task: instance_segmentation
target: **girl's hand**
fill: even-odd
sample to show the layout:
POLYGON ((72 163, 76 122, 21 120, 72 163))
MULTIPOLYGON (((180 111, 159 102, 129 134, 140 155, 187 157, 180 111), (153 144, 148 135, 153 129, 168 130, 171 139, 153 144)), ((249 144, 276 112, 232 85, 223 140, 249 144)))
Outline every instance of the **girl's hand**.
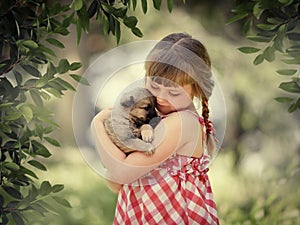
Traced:
POLYGON ((95 116, 97 120, 97 121, 101 121, 102 122, 110 116, 112 111, 112 107, 108 107, 110 108, 106 108, 101 111, 95 116))

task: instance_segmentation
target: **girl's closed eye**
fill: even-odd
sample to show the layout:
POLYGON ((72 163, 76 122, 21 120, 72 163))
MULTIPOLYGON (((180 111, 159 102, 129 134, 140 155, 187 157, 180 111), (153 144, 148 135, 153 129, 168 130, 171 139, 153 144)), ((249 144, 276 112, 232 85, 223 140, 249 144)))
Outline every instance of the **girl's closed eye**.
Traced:
POLYGON ((150 86, 151 88, 157 90, 159 89, 159 86, 156 84, 152 82, 151 81, 150 86))
POLYGON ((174 91, 169 91, 169 93, 170 95, 176 97, 174 96, 179 96, 181 93, 182 92, 174 91))

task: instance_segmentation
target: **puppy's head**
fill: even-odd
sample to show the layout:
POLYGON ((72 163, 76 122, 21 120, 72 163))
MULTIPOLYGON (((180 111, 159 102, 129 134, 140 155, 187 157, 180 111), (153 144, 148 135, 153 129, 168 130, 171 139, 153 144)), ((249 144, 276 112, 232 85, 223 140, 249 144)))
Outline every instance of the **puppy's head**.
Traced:
POLYGON ((151 93, 146 89, 142 88, 138 88, 131 92, 125 94, 121 100, 120 103, 125 109, 125 110, 129 110, 129 120, 133 122, 138 126, 149 122, 152 118, 156 116, 155 107, 155 97, 151 95, 151 93))

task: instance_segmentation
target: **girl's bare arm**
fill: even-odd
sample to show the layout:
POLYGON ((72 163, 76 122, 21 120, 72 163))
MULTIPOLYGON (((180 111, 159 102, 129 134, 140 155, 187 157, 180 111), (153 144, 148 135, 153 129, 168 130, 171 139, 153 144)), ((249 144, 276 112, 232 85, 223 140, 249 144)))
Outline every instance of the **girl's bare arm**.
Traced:
POLYGON ((155 135, 153 142, 155 149, 154 154, 149 156, 142 152, 133 152, 127 156, 113 144, 106 132, 103 123, 103 119, 107 118, 109 111, 100 112, 93 120, 91 128, 95 143, 102 161, 109 171, 109 175, 113 181, 121 183, 128 183, 133 181, 145 174, 154 168, 169 157, 179 149, 193 139, 193 133, 197 133, 199 130, 199 126, 194 126, 195 122, 195 118, 186 113, 173 113, 158 124, 154 131, 155 135))

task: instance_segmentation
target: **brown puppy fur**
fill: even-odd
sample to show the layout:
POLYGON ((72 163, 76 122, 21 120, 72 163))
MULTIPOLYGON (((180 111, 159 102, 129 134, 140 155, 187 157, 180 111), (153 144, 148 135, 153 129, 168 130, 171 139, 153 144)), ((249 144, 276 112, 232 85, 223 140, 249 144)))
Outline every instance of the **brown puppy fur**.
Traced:
POLYGON ((107 132, 112 141, 125 153, 128 154, 134 151, 142 151, 148 154, 154 153, 154 146, 150 143, 153 138, 153 127, 156 126, 159 121, 155 109, 155 98, 147 89, 143 88, 136 88, 126 93, 125 93, 118 103, 114 106, 111 117, 105 120, 104 123, 107 132))

